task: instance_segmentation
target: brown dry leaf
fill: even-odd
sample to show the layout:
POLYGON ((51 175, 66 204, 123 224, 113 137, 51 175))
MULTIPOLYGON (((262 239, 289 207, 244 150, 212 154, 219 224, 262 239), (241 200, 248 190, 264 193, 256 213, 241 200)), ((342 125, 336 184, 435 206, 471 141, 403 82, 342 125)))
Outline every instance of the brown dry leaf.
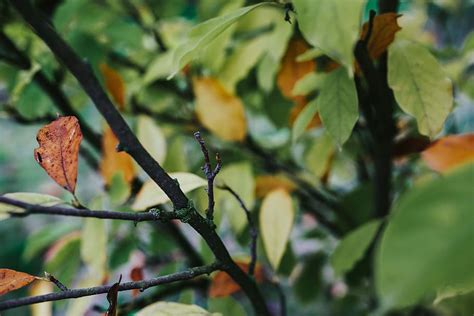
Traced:
POLYGON ((125 109, 125 85, 123 80, 120 74, 115 70, 103 62, 100 66, 100 70, 104 79, 106 88, 108 92, 109 92, 121 111, 125 109))
POLYGON ((135 169, 132 158, 128 154, 124 152, 117 152, 116 148, 119 142, 115 135, 109 126, 107 126, 104 131, 102 138, 102 159, 100 163, 100 171, 107 185, 110 185, 113 177, 117 172, 122 172, 124 178, 127 183, 131 183, 135 175, 135 169))
MULTIPOLYGON (((240 289, 240 286, 236 283, 233 280, 227 273, 223 271, 218 271, 214 276, 211 282, 209 291, 209 295, 211 298, 227 296, 241 290, 240 289)), ((262 282, 264 278, 263 270, 262 265, 256 264, 255 268, 254 275, 256 282, 262 282)), ((241 261, 236 261, 236 263, 242 270, 246 272, 248 271, 249 263, 241 261)))
POLYGON ((257 176, 256 179, 255 191, 258 198, 263 198, 267 194, 272 191, 281 188, 288 192, 292 192, 296 187, 294 183, 290 180, 286 178, 281 176, 267 175, 257 176))
MULTIPOLYGON (((398 25, 397 20, 401 15, 394 13, 387 13, 375 16, 373 22, 373 27, 371 35, 367 46, 369 54, 372 59, 377 59, 385 52, 389 45, 394 41, 395 35, 402 28, 398 25)), ((363 25, 360 37, 362 39, 364 39, 367 33, 368 29, 368 21, 363 25)))
MULTIPOLYGON (((298 98, 302 98, 302 100, 298 99, 298 100, 291 110, 290 112, 289 119, 289 126, 292 127, 296 119, 301 111, 305 108, 307 104, 306 100, 302 97, 296 97, 298 98)), ((321 121, 318 113, 316 113, 306 128, 306 130, 321 126, 321 121)))
POLYGON ((282 60, 281 67, 277 76, 277 85, 284 96, 290 99, 295 99, 292 93, 295 83, 309 73, 315 71, 316 65, 313 60, 302 62, 297 62, 296 58, 308 50, 309 48, 308 44, 303 39, 294 39, 289 44, 286 52, 282 60))
POLYGON ((0 269, 0 295, 3 295, 12 291, 23 287, 33 282, 38 278, 29 274, 9 269, 0 269))
MULTIPOLYGON (((140 281, 144 279, 143 268, 143 267, 138 266, 140 267, 134 267, 130 272, 130 277, 132 281, 140 281)), ((141 292, 137 289, 133 289, 132 292, 132 297, 136 297, 141 292)))
POLYGON ((40 146, 34 150, 34 155, 36 160, 54 181, 67 190, 74 194, 77 179, 78 167, 78 156, 80 143, 82 139, 82 133, 77 118, 73 116, 60 117, 51 123, 41 128, 36 137, 40 146))
POLYGON ((212 78, 194 78, 193 84, 196 100, 195 110, 199 121, 215 135, 224 140, 233 141, 241 141, 245 138, 247 130, 247 125, 245 115, 244 107, 241 100, 236 96, 227 91, 220 82, 212 78))
POLYGON ((435 142, 422 153, 422 158, 429 167, 434 170, 440 172, 445 172, 469 162, 474 161, 474 133, 470 133, 468 134, 458 135, 443 137, 435 142))
POLYGON ((106 313, 106 316, 116 316, 117 314, 117 309, 118 291, 119 287, 122 277, 122 275, 120 275, 119 280, 118 282, 112 285, 107 294, 107 299, 109 303, 109 307, 106 313))

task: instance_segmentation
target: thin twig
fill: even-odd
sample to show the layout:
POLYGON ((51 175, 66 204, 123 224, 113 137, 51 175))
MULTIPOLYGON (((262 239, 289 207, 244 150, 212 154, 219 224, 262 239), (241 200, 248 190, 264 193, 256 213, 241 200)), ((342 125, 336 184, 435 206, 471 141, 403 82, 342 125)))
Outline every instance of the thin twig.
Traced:
POLYGON ((62 283, 52 275, 50 273, 46 272, 45 272, 45 278, 49 281, 55 284, 60 290, 61 291, 68 291, 69 289, 62 283))
POLYGON ((249 226, 251 239, 250 245, 250 249, 251 259, 248 269, 248 273, 253 276, 256 264, 257 258, 257 245, 258 231, 256 226, 252 218, 251 213, 239 195, 231 188, 225 184, 217 186, 220 189, 228 191, 237 200, 241 207, 244 212, 245 212, 249 226))
POLYGON ((219 153, 216 153, 216 165, 213 171, 212 166, 210 161, 209 154, 208 150, 202 137, 199 131, 194 133, 195 140, 196 139, 200 146, 202 152, 204 156, 204 165, 202 168, 206 176, 208 183, 207 189, 208 199, 208 208, 206 214, 206 216, 209 221, 213 221, 214 213, 215 202, 214 195, 214 181, 221 168, 221 161, 219 153))
MULTIPOLYGON (((14 308, 22 306, 45 302, 76 298, 95 295, 108 293, 108 292, 112 285, 106 285, 104 286, 100 286, 88 288, 75 289, 42 295, 8 300, 0 303, 0 311, 14 308)), ((211 273, 222 268, 220 262, 216 262, 209 265, 191 268, 183 271, 154 278, 147 280, 132 282, 126 282, 119 285, 118 291, 126 291, 134 289, 139 289, 142 291, 151 287, 183 280, 188 280, 198 276, 211 273)))
POLYGON ((55 206, 46 206, 30 204, 25 202, 12 199, 4 196, 0 196, 0 203, 6 204, 21 208, 25 210, 25 212, 9 212, 10 216, 15 217, 23 217, 36 214, 58 215, 76 217, 88 217, 106 219, 126 220, 136 222, 163 220, 168 220, 172 219, 173 212, 167 213, 165 218, 161 218, 156 212, 122 212, 102 210, 96 210, 80 209, 55 206))

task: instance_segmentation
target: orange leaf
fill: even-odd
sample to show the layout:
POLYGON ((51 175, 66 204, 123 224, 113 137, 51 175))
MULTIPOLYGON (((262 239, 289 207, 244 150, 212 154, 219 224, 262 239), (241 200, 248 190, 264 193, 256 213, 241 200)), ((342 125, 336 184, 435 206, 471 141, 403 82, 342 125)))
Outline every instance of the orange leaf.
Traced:
POLYGON ((40 129, 37 135, 37 140, 40 146, 34 150, 34 155, 36 160, 54 181, 67 190, 74 194, 77 179, 78 165, 78 156, 80 143, 82 139, 82 133, 77 119, 73 116, 58 117, 58 119, 40 129))
MULTIPOLYGON (((140 281, 144 279, 143 271, 143 267, 134 267, 130 272, 130 277, 132 281, 140 281)), ((139 294, 139 290, 137 289, 133 289, 132 292, 132 296, 135 297, 139 294)))
POLYGON ((193 85, 196 98, 195 110, 199 121, 215 135, 224 140, 233 141, 241 141, 245 138, 247 131, 247 125, 245 115, 244 107, 241 100, 236 96, 227 91, 220 82, 212 78, 200 78, 193 80, 193 85))
MULTIPOLYGON (((376 59, 380 57, 386 50, 389 45, 394 41, 395 35, 402 28, 398 25, 397 20, 401 15, 394 13, 386 13, 379 15, 375 16, 373 22, 373 27, 371 35, 367 46, 369 54, 372 59, 376 59)), ((368 29, 368 21, 363 25, 360 37, 362 39, 364 39, 367 33, 368 29)))
POLYGON ((434 170, 440 172, 448 171, 466 163, 474 161, 474 133, 458 135, 443 137, 435 142, 422 153, 422 158, 429 167, 434 170))
POLYGON ((274 190, 281 188, 288 192, 292 192, 295 188, 295 184, 288 179, 283 177, 270 175, 265 175, 261 176, 256 176, 256 196, 260 198, 264 197, 265 195, 274 190))
POLYGON ((116 148, 119 142, 110 127, 107 126, 104 131, 102 141, 102 150, 103 156, 100 165, 100 171, 105 181, 109 186, 115 173, 122 172, 124 178, 127 183, 131 183, 135 175, 135 169, 132 158, 126 153, 122 152, 117 152, 116 148))
POLYGON ((120 110, 124 110, 125 106, 125 85, 123 80, 120 74, 112 68, 103 62, 100 66, 101 72, 104 78, 106 87, 109 92, 116 103, 117 103, 120 110))
MULTIPOLYGON (((209 291, 209 295, 211 298, 227 296, 241 290, 240 289, 240 286, 236 283, 233 280, 227 273, 223 271, 218 271, 214 276, 211 282, 210 290, 209 291)), ((263 269, 261 265, 257 264, 255 267, 254 277, 257 282, 262 282, 264 277, 263 273, 263 269)), ((237 265, 245 272, 249 271, 248 270, 249 263, 240 261, 236 261, 237 265)))
POLYGON ((37 277, 21 272, 9 269, 0 269, 0 296, 7 293, 25 286, 29 284, 37 279, 37 277))
POLYGON ((277 84, 283 96, 293 100, 295 96, 292 93, 295 83, 309 73, 313 72, 316 67, 315 62, 312 60, 301 62, 297 62, 296 58, 310 48, 305 41, 301 39, 294 39, 289 44, 286 52, 282 60, 281 67, 277 76, 277 84))

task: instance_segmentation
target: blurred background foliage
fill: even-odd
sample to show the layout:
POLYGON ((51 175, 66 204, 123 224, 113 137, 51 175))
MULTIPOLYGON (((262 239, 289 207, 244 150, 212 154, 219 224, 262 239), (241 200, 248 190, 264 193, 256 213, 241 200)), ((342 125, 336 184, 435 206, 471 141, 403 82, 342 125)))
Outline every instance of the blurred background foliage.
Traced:
MULTIPOLYGON (((278 79, 289 42, 302 40, 296 24, 280 23, 284 17, 282 10, 262 9, 245 16, 203 51, 200 59, 168 81, 172 63, 170 52, 181 43, 188 31, 196 24, 258 1, 222 0, 127 0, 115 1, 69 0, 65 1, 41 0, 35 2, 50 18, 54 26, 80 56, 88 60, 104 84, 115 75, 123 82, 123 114, 137 132, 151 117, 152 144, 158 146, 158 158, 168 172, 189 172, 201 176, 202 155, 192 135, 202 122, 195 113, 192 76, 205 76, 215 78, 243 102, 247 121, 247 135, 239 142, 228 141, 204 129, 204 136, 211 149, 221 153, 224 168, 218 178, 237 190, 249 207, 256 213, 268 188, 293 179, 287 173, 295 175, 331 196, 336 196, 355 227, 371 218, 372 189, 363 166, 365 158, 357 137, 351 137, 343 148, 338 148, 317 121, 296 143, 291 140, 291 123, 307 102, 288 97, 278 79), (107 65, 113 74, 107 76, 101 65, 107 65)), ((40 275, 45 269, 71 287, 90 286, 114 281, 121 272, 129 280, 131 268, 144 267, 145 276, 177 271, 189 264, 188 254, 177 246, 173 231, 177 230, 191 242, 205 262, 212 262, 212 253, 184 224, 168 229, 146 223, 138 224, 110 221, 100 223, 80 219, 37 216, 0 222, 1 253, 0 266, 40 275), (103 258, 88 262, 86 245, 92 235, 103 258)), ((5 1, 0 1, 0 29, 32 63, 23 67, 14 66, 8 59, 12 55, 0 44, 0 192, 36 192, 59 196, 67 201, 72 198, 52 181, 33 159, 37 130, 59 112, 54 103, 33 78, 39 71, 62 89, 74 108, 98 134, 103 132, 105 124, 91 102, 73 78, 5 1)), ((373 290, 366 281, 368 262, 362 260, 343 278, 336 276, 330 267, 328 259, 338 241, 318 225, 309 208, 314 206, 303 203, 295 192, 294 203, 296 217, 290 240, 278 271, 278 278, 287 299, 288 315, 367 315, 373 290)), ((474 2, 470 0, 449 0, 423 1, 401 1, 399 22, 403 31, 426 46, 443 66, 455 85, 455 107, 444 125, 442 135, 474 132, 474 2)), ((130 210, 130 192, 136 192, 136 182, 128 181, 124 174, 107 178, 80 158, 77 196, 91 208, 130 210)), ((216 195, 218 230, 234 257, 247 257, 248 231, 244 215, 229 194, 218 191, 216 195)), ((207 299, 201 287, 174 293, 165 299, 198 304, 225 315, 243 315, 251 310, 239 293, 232 297, 207 299)), ((436 177, 414 153, 396 159, 394 191, 400 194, 415 184, 436 177)), ((429 304, 407 312, 413 315, 471 315, 474 309, 472 294, 467 294, 434 306, 429 304)), ((105 300, 95 297, 54 304, 57 314, 79 315, 106 308, 105 300)), ((414 119, 397 111, 398 123, 404 134, 418 138, 414 119)), ((189 193, 201 211, 207 202, 204 189, 189 193)), ((270 281, 262 286, 269 289, 272 310, 279 310, 277 295, 270 281)), ((328 57, 316 55, 309 59, 321 70, 328 61, 328 57)), ((100 160, 101 152, 86 141, 82 145, 91 152, 93 159, 100 160)), ((259 261, 267 267, 269 276, 274 273, 267 263, 259 241, 259 261)), ((20 308, 4 315, 28 315, 30 308, 20 308)), ((376 0, 368 0, 364 15, 366 20, 370 9, 376 8, 376 0)), ((20 290, 1 298, 24 296, 28 290, 20 290)), ((131 293, 122 293, 119 298, 124 302, 131 301, 131 293)), ((147 178, 138 170, 136 176, 143 181, 147 178)))

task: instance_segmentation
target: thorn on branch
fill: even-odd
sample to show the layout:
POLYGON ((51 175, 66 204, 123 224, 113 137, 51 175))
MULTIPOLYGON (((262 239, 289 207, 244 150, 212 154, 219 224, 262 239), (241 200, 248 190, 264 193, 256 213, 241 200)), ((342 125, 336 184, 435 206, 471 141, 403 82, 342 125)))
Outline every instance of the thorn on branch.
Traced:
POLYGON ((208 183, 207 189, 208 199, 208 208, 206 214, 207 219, 211 224, 213 221, 213 216, 215 203, 213 186, 214 188, 214 180, 217 175, 221 169, 222 163, 219 153, 216 153, 216 165, 213 171, 212 166, 209 156, 209 152, 201 135, 199 131, 193 133, 195 138, 199 144, 204 157, 204 164, 202 168, 207 179, 208 183))
POLYGON ((249 210, 239 195, 231 188, 225 184, 217 186, 220 189, 225 190, 232 194, 239 203, 241 207, 245 213, 248 221, 250 232, 251 239, 250 246, 250 250, 251 260, 248 269, 248 274, 253 277, 256 264, 257 256, 257 245, 258 231, 252 218, 249 210))

